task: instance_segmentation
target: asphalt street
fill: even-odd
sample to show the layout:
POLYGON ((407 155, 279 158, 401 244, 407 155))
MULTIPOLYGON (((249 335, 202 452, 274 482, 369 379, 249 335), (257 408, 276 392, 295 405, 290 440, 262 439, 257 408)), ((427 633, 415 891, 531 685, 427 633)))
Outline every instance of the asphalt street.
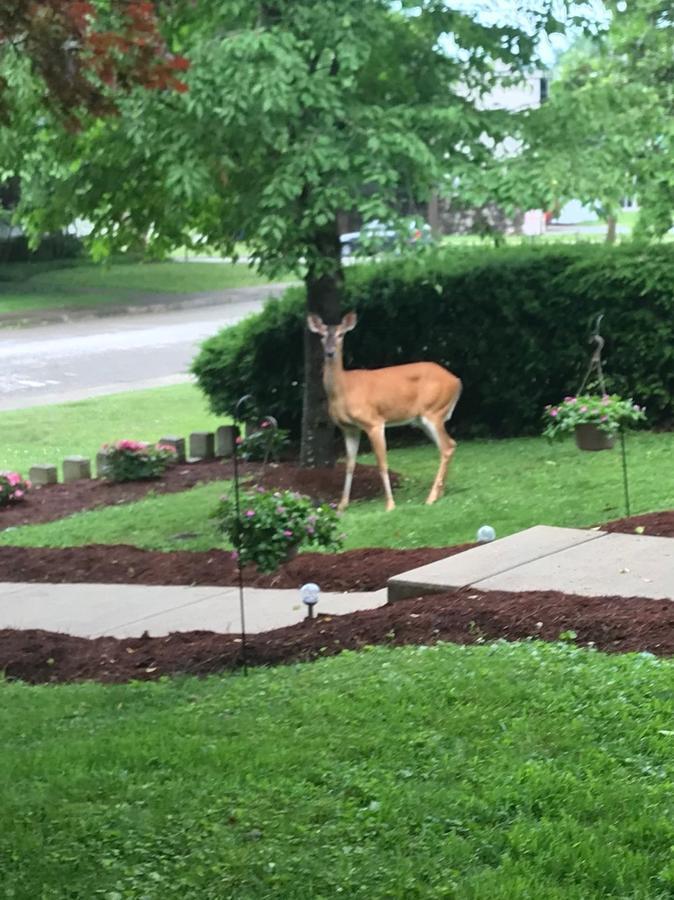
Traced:
POLYGON ((260 308, 270 293, 268 286, 222 292, 222 305, 86 319, 34 327, 0 329, 0 411, 72 401, 98 395, 177 383, 189 380, 189 366, 202 341, 223 327, 235 323, 260 308))

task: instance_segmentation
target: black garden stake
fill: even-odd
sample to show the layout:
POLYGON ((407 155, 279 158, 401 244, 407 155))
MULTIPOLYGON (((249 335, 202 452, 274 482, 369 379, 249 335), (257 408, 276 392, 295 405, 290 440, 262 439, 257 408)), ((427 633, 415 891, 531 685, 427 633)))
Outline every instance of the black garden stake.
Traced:
MULTIPOLYGON (((234 489, 237 524, 235 546, 236 552, 240 608, 241 630, 241 658, 244 675, 248 675, 245 613, 244 590, 241 556, 241 546, 242 524, 240 498, 239 451, 239 437, 237 436, 234 445, 233 455, 234 471, 234 489)), ((242 411, 246 404, 253 399, 251 395, 244 395, 237 401, 234 412, 235 421, 242 421, 242 411)), ((278 428, 277 420, 273 417, 268 415, 263 417, 262 421, 269 424, 270 437, 278 428)), ((264 459, 263 466, 267 462, 271 445, 270 439, 264 459)))

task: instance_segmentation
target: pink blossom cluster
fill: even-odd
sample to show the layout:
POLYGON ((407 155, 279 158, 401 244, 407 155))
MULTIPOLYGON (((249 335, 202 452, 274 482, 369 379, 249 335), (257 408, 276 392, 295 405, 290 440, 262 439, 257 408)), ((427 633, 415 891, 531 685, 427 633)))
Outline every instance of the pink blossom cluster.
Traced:
POLYGON ((19 472, 12 471, 0 472, 0 506, 4 502, 8 502, 22 499, 31 487, 31 481, 23 479, 19 472))

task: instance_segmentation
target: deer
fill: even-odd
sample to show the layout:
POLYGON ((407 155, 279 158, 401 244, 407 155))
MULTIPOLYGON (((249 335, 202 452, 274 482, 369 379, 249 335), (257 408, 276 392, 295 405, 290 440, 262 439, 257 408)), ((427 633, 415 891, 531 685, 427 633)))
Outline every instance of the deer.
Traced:
POLYGON ((444 423, 450 420, 462 392, 462 382, 457 376, 438 364, 431 362, 419 362, 369 370, 345 370, 343 366, 343 344, 345 335, 356 327, 357 315, 349 311, 338 325, 326 325, 318 314, 308 314, 307 326, 310 331, 320 336, 324 353, 323 381, 327 396, 330 417, 342 432, 346 451, 346 471, 343 492, 337 510, 344 511, 349 503, 354 470, 362 431, 367 434, 376 457, 385 496, 387 512, 395 508, 388 470, 385 430, 387 426, 418 425, 436 445, 440 455, 440 463, 426 502, 431 505, 443 494, 447 470, 457 444, 447 433, 444 423))

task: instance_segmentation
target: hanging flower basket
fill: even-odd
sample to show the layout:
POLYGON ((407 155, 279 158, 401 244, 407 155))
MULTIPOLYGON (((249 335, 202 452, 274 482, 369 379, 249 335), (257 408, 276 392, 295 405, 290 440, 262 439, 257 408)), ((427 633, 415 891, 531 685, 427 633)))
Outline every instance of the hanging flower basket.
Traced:
POLYGON ((606 450, 613 447, 615 437, 621 429, 633 427, 645 419, 645 409, 637 405, 630 399, 625 399, 615 395, 583 395, 576 397, 567 397, 559 405, 546 407, 544 415, 545 426, 543 434, 552 439, 574 432, 578 449, 590 451, 606 450))

